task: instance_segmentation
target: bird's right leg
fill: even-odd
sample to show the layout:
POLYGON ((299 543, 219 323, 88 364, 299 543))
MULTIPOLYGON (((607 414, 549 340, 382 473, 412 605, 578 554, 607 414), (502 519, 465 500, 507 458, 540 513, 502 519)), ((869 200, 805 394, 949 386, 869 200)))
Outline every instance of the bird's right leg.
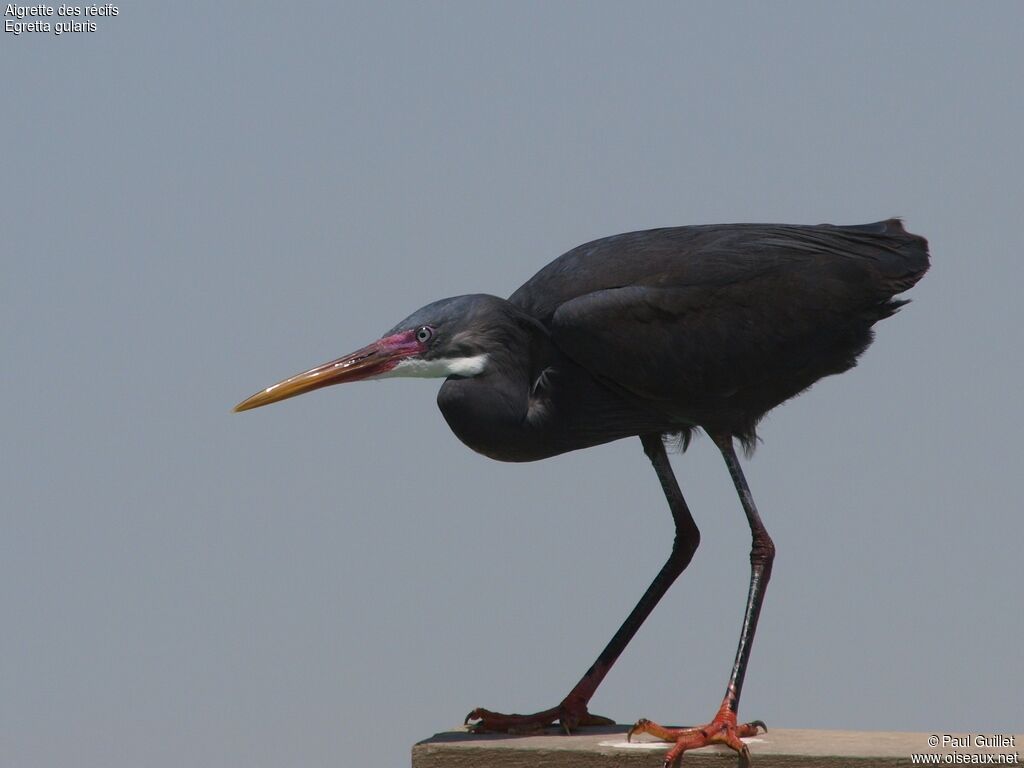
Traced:
POLYGON ((614 724, 613 720, 589 714, 587 705, 608 672, 645 620, 679 575, 689 564, 699 544, 700 534, 683 497, 673 472, 660 433, 641 435, 644 449, 656 472, 669 505, 675 526, 675 536, 669 557, 640 600, 593 664, 576 685, 557 707, 530 715, 504 714, 476 708, 465 718, 468 724, 472 719, 474 730, 490 732, 530 733, 558 723, 568 732, 580 726, 614 724))
POLYGON ((630 729, 627 739, 638 733, 648 733, 662 740, 676 743, 665 755, 664 768, 678 766, 685 751, 715 744, 722 744, 738 752, 740 768, 749 766, 749 749, 741 739, 758 735, 760 729, 767 730, 763 720, 740 724, 737 720, 739 700, 752 644, 767 584, 770 578, 775 551, 775 547, 761 519, 734 449, 732 436, 727 433, 709 432, 725 459, 750 527, 752 538, 750 583, 740 638, 733 668, 721 706, 712 721, 704 726, 684 728, 668 728, 643 718, 630 729))

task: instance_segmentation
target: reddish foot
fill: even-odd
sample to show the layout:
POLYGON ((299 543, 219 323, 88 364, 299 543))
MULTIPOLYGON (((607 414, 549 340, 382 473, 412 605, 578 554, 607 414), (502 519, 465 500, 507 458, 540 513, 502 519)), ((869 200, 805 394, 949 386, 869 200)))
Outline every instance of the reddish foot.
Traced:
POLYGON ((496 713, 482 708, 476 708, 466 716, 465 723, 470 724, 475 732, 496 732, 514 734, 536 733, 558 722, 567 734, 580 727, 606 725, 614 725, 615 721, 605 717, 589 714, 585 703, 571 702, 565 700, 557 707, 529 715, 496 713))
POLYGON ((750 765, 749 750, 740 738, 757 735, 759 727, 767 731, 766 725, 760 720, 738 725, 735 714, 723 705, 711 723, 701 727, 677 729, 663 727, 649 720, 641 719, 629 730, 627 741, 635 734, 647 733, 667 742, 675 742, 674 746, 667 752, 663 764, 664 768, 671 766, 678 766, 685 751, 715 744, 723 744, 738 752, 740 768, 746 768, 750 765))

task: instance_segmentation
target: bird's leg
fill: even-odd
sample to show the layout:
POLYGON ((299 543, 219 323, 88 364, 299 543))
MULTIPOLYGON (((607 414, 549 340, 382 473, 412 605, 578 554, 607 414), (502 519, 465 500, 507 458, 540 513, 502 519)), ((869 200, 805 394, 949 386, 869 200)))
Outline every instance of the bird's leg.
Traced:
POLYGON ((743 623, 735 660, 723 701, 713 720, 705 726, 681 729, 667 728, 645 719, 638 721, 629 732, 629 737, 638 733, 648 733, 666 741, 674 741, 675 745, 667 752, 664 763, 666 767, 678 764, 686 750, 714 744, 723 744, 739 752, 739 766, 749 766, 749 750, 740 738, 757 735, 759 727, 768 730, 761 720, 738 725, 737 714, 740 695, 766 587, 770 577, 775 550, 774 545, 760 518, 734 449, 731 434, 710 434, 722 453, 739 496, 752 533, 751 576, 743 623))
POLYGON ((614 724, 612 720, 589 714, 587 704, 608 672, 644 621, 675 580, 691 561, 700 541, 699 531, 690 513, 671 468, 660 434, 654 433, 641 436, 645 452, 651 461, 664 491, 675 525, 675 536, 670 556, 637 604, 594 663, 557 707, 531 715, 506 715, 476 708, 467 716, 466 721, 474 720, 475 730, 520 733, 536 731, 558 722, 567 731, 586 725, 614 724))

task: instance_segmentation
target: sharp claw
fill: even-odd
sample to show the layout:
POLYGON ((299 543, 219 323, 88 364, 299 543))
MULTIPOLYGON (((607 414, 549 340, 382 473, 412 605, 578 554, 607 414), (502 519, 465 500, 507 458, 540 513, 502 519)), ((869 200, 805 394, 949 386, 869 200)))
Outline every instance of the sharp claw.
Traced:
POLYGON ((644 726, 649 722, 646 718, 641 718, 631 727, 627 733, 627 742, 631 742, 631 737, 636 733, 644 726))
POLYGON ((766 734, 768 732, 768 728, 763 720, 754 720, 749 723, 749 725, 762 728, 766 734))

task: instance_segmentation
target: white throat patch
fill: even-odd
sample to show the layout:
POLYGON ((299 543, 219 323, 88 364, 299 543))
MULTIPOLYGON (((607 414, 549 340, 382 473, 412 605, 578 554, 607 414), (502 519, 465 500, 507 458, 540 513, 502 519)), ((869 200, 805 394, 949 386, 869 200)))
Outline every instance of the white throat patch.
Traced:
POLYGON ((485 369, 488 357, 485 353, 476 356, 455 358, 447 358, 428 360, 413 358, 402 360, 391 370, 369 378, 376 379, 394 377, 410 377, 439 378, 451 376, 457 376, 470 377, 478 375, 485 369))

